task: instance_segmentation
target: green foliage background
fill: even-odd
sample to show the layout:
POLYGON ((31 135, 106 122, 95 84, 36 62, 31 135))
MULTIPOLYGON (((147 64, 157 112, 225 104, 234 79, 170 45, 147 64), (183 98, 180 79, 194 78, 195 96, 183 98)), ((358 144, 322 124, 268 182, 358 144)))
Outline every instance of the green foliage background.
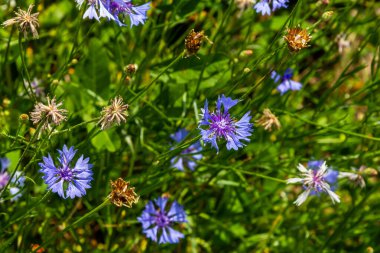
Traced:
MULTIPOLYGON (((16 203, 5 198, 0 205, 0 252, 30 252, 32 244, 40 244, 49 252, 368 252, 380 250, 380 198, 378 177, 366 177, 367 188, 361 189, 346 180, 341 180, 337 191, 342 203, 333 205, 327 195, 312 196, 300 208, 293 204, 303 187, 286 185, 286 179, 297 174, 297 164, 314 159, 326 160, 328 165, 339 171, 350 171, 363 165, 378 170, 380 132, 379 79, 379 19, 380 5, 373 0, 331 0, 328 5, 315 0, 291 1, 288 9, 277 10, 272 16, 262 16, 250 8, 241 13, 233 1, 176 1, 154 0, 146 24, 136 27, 120 27, 112 22, 82 19, 85 8, 78 9, 74 0, 15 1, 24 10, 33 2, 40 13, 39 40, 24 39, 20 48, 17 28, 0 28, 0 103, 0 156, 11 159, 10 172, 17 167, 27 176, 22 198, 16 203), (208 146, 204 146, 203 157, 195 172, 182 172, 170 167, 170 159, 199 138, 197 127, 200 110, 207 98, 212 105, 221 93, 242 101, 232 111, 238 118, 248 110, 256 121, 264 108, 270 108, 279 118, 283 128, 270 133, 255 124, 250 144, 236 152, 227 151, 224 145, 219 154, 208 146), (84 198, 64 200, 47 191, 37 164, 49 153, 55 156, 64 144, 73 145, 94 164, 94 182, 84 198), (137 220, 147 202, 165 193, 184 206, 190 222, 180 228, 186 236, 178 245, 159 245, 146 239, 137 220), (35 101, 24 90, 25 66, 31 78, 40 78, 46 93, 63 101, 69 113, 68 120, 49 137, 33 138, 33 124, 19 122, 19 114, 32 112, 35 101), (129 105, 129 117, 126 124, 103 131, 95 124, 102 108, 116 95, 121 95, 129 105), (120 177, 130 181, 142 199, 131 209, 102 204, 110 191, 109 181, 120 177), (312 36, 310 47, 295 54, 288 51, 283 38, 287 28, 298 26, 308 28, 312 36), (295 79, 304 84, 301 90, 280 96, 270 76, 272 69, 282 73, 287 67, 295 70, 295 79), (204 31, 214 45, 204 42, 197 56, 182 58, 185 37, 191 29, 204 31), (183 127, 191 132, 189 137, 173 149, 174 144, 169 136, 183 127), (352 44, 339 53, 336 37, 344 33, 352 44), (138 71, 132 76, 124 71, 125 65, 138 64, 138 71), (326 10, 334 12, 330 19, 321 19, 326 10), (26 65, 22 64, 21 53, 25 55, 26 65), (248 56, 245 50, 253 50, 248 56)), ((13 17, 11 2, 0 2, 0 22, 13 17)))

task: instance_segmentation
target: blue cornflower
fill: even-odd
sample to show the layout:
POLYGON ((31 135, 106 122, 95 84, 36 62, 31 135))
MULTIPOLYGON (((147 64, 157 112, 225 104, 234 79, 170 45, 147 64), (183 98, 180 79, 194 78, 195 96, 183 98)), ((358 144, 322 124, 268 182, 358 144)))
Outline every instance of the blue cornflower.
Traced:
POLYGON ((274 11, 280 8, 287 8, 288 6, 287 7, 288 0, 262 0, 255 4, 254 9, 255 9, 257 13, 261 13, 263 15, 270 15, 272 10, 273 11, 274 11), (270 4, 272 1, 272 9, 270 5, 270 4))
MULTIPOLYGON (((333 191, 335 191, 337 187, 337 181, 339 173, 338 171, 332 169, 330 168, 332 167, 328 168, 326 173, 323 178, 324 180, 325 181, 330 184, 330 189, 333 191)), ((322 160, 312 160, 308 162, 307 166, 315 171, 316 171, 323 165, 324 161, 322 160)), ((317 192, 313 191, 312 190, 311 194, 317 194, 317 192)))
POLYGON ((271 72, 271 77, 274 81, 275 83, 281 82, 277 87, 277 89, 280 93, 282 95, 288 91, 291 90, 300 90, 302 86, 302 84, 293 80, 289 79, 293 76, 293 72, 292 69, 288 68, 284 73, 284 74, 282 77, 274 71, 271 72))
MULTIPOLYGON (((10 200, 14 201, 18 200, 21 196, 21 189, 24 185, 25 179, 22 172, 18 171, 16 171, 9 185, 9 191, 12 196, 10 200)), ((10 174, 6 171, 10 164, 10 163, 9 159, 5 158, 0 158, 0 189, 4 188, 6 186, 10 179, 10 174)))
MULTIPOLYGON (((120 16, 124 17, 129 16, 131 24, 131 28, 134 25, 144 24, 147 17, 147 12, 150 8, 150 2, 147 3, 140 6, 134 6, 130 0, 88 0, 88 8, 84 14, 83 18, 95 19, 99 21, 101 17, 107 18, 109 20, 113 20, 118 23, 119 26, 126 26, 119 18, 120 16)), ((85 1, 83 0, 76 0, 79 6, 85 1)))
POLYGON ((10 162, 7 158, 3 157, 5 158, 0 158, 0 190, 6 186, 10 178, 10 176, 7 171, 6 171, 9 166, 10 162))
POLYGON ((68 197, 73 198, 82 196, 86 194, 86 189, 91 188, 90 183, 93 178, 92 177, 93 173, 91 169, 93 165, 89 163, 89 158, 83 158, 83 155, 78 159, 74 166, 70 165, 77 151, 71 146, 69 150, 65 144, 62 150, 58 150, 60 156, 58 157, 59 165, 55 166, 54 162, 49 153, 47 157, 43 157, 43 163, 39 163, 41 168, 40 172, 44 174, 43 178, 45 182, 53 192, 58 193, 59 196, 66 199, 68 197))
MULTIPOLYGON (((184 171, 185 166, 186 167, 193 171, 194 171, 196 164, 197 163, 193 160, 199 160, 202 158, 202 154, 198 154, 202 149, 200 144, 201 143, 197 142, 188 147, 188 148, 182 151, 181 154, 171 159, 171 163, 173 167, 177 168, 179 170, 184 171)), ((182 141, 188 134, 188 133, 189 132, 184 129, 179 129, 176 133, 171 135, 171 138, 178 143, 182 141)))
POLYGON ((203 141, 212 145, 218 152, 219 148, 217 144, 217 140, 221 138, 225 139, 227 142, 226 146, 228 150, 232 149, 236 150, 246 145, 241 142, 242 140, 249 141, 249 135, 250 137, 253 130, 253 124, 248 122, 251 120, 250 112, 247 112, 238 122, 230 116, 229 109, 236 105, 239 101, 221 95, 221 98, 219 95, 216 105, 216 111, 210 113, 208 107, 208 103, 206 99, 204 108, 200 110, 202 110, 202 118, 199 124, 198 128, 200 129, 203 141), (207 130, 200 127, 202 126, 207 126, 207 130), (220 108, 223 104, 223 110, 220 108))
POLYGON ((160 244, 165 243, 178 243, 180 238, 184 238, 183 234, 171 228, 171 227, 175 222, 180 223, 187 222, 186 218, 186 214, 184 210, 183 206, 174 201, 168 211, 165 211, 168 198, 158 197, 154 202, 150 201, 145 207, 145 209, 140 217, 138 217, 138 221, 142 224, 143 228, 143 232, 147 237, 160 244))

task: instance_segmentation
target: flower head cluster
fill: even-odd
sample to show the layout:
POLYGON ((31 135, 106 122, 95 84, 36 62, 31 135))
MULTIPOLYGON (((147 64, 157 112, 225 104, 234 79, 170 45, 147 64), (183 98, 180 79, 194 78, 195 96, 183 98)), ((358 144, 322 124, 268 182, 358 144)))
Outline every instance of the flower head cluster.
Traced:
POLYGON ((132 204, 136 204, 139 200, 139 196, 135 193, 134 189, 136 188, 132 187, 129 187, 129 182, 124 181, 122 178, 119 178, 115 181, 111 181, 111 184, 112 190, 109 196, 110 201, 114 204, 119 207, 124 206, 131 208, 132 204))
POLYGON ((56 102, 55 98, 51 99, 47 96, 47 105, 44 105, 44 104, 40 102, 35 105, 34 110, 30 113, 33 124, 37 124, 43 121, 44 122, 42 128, 43 129, 49 129, 51 128, 51 124, 60 125, 62 121, 66 120, 66 118, 67 110, 58 108, 62 105, 62 102, 56 103, 56 102))
POLYGON ((212 147, 214 147, 219 152, 219 148, 217 144, 217 140, 221 139, 225 139, 227 142, 226 146, 228 150, 232 149, 237 150, 245 145, 240 141, 249 141, 249 137, 250 137, 253 130, 253 125, 250 121, 251 117, 248 111, 238 122, 230 115, 229 110, 239 102, 238 99, 234 100, 229 97, 222 96, 217 99, 216 106, 216 112, 210 112, 208 108, 208 103, 206 99, 204 108, 202 109, 201 120, 198 126, 201 132, 202 140, 207 143, 211 143, 212 147), (206 126, 206 129, 201 128, 202 126, 206 126))
POLYGON ((281 125, 278 119, 270 110, 270 109, 267 108, 263 110, 263 115, 255 122, 259 125, 263 126, 266 131, 271 131, 273 127, 274 128, 278 129, 281 128, 281 125))
POLYGON ((3 24, 4 27, 13 25, 14 24, 18 24, 20 31, 24 32, 24 37, 27 37, 28 32, 31 31, 34 39, 38 38, 37 26, 38 27, 39 27, 39 23, 38 18, 39 13, 31 13, 32 9, 33 9, 34 5, 31 4, 28 9, 27 11, 21 10, 20 8, 15 12, 16 16, 16 17, 10 19, 5 21, 3 24))
POLYGON ((127 108, 128 110, 129 105, 123 103, 123 99, 121 96, 117 96, 111 101, 111 105, 104 107, 101 113, 101 118, 98 123, 99 124, 100 124, 102 130, 106 129, 110 127, 114 124, 120 125, 121 122, 125 122, 127 117, 128 117, 127 108))
MULTIPOLYGON (((147 3, 140 6, 135 6, 131 0, 88 0, 87 3, 88 8, 84 14, 83 18, 95 19, 100 22, 100 18, 106 18, 114 21, 120 26, 125 26, 125 25, 120 18, 123 19, 128 15, 130 19, 131 28, 134 25, 144 24, 147 17, 147 12, 150 8, 150 2, 147 3)), ((76 1, 80 7, 85 0, 76 0, 76 1)))
POLYGON ((184 235, 178 231, 175 230, 171 227, 176 223, 180 223, 187 222, 186 218, 186 214, 182 206, 175 201, 172 204, 170 208, 166 208, 168 198, 160 197, 153 201, 155 202, 151 201, 145 206, 145 209, 140 217, 138 217, 138 221, 142 224, 143 228, 143 232, 147 237, 160 244, 167 243, 178 243, 180 238, 184 238, 184 235))
POLYGON ((91 182, 93 173, 91 169, 93 165, 89 163, 89 158, 84 158, 83 155, 78 159, 74 165, 72 161, 77 151, 71 146, 69 150, 65 144, 62 150, 58 150, 60 155, 58 158, 59 163, 57 167, 49 153, 47 157, 43 157, 43 163, 38 163, 41 168, 40 172, 44 174, 43 178, 49 189, 56 193, 61 197, 66 199, 68 197, 72 198, 85 196, 86 192, 86 189, 91 188, 90 183, 91 182))
POLYGON ((257 13, 261 13, 263 15, 270 15, 272 10, 273 11, 274 11, 280 8, 287 8, 288 6, 287 7, 288 0, 260 0, 259 2, 255 4, 254 9, 255 9, 257 13))
POLYGON ((273 71, 271 73, 271 77, 274 81, 276 83, 280 83, 277 87, 277 89, 280 93, 282 95, 288 91, 291 90, 300 90, 302 86, 302 84, 291 79, 293 75, 293 73, 292 69, 288 68, 284 73, 283 76, 279 75, 277 72, 273 71))
POLYGON ((327 193, 330 197, 333 203, 340 202, 339 196, 332 190, 329 184, 326 179, 328 169, 325 161, 316 169, 311 168, 307 169, 301 164, 298 165, 298 169, 301 173, 301 178, 291 178, 287 180, 287 183, 302 183, 305 190, 297 199, 294 203, 299 206, 306 201, 307 197, 313 192, 318 193, 323 192, 327 193))
POLYGON ((196 32, 192 29, 185 39, 185 57, 188 57, 196 54, 199 50, 204 40, 205 40, 211 44, 213 44, 213 42, 209 40, 207 36, 204 35, 204 31, 196 32))
MULTIPOLYGON (((171 159, 171 163, 173 167, 177 168, 179 170, 184 171, 185 166, 186 167, 193 171, 194 171, 196 164, 195 160, 199 160, 202 158, 202 154, 198 154, 202 149, 200 144, 201 143, 197 142, 188 147, 188 148, 182 151, 180 155, 171 159)), ((178 143, 182 141, 188 134, 188 132, 184 129, 179 129, 176 133, 171 135, 171 138, 178 143)))
POLYGON ((18 171, 16 171, 12 178, 10 182, 9 181, 11 177, 11 176, 7 171, 8 168, 10 164, 10 161, 6 158, 0 158, 0 191, 9 183, 9 191, 11 196, 11 200, 14 201, 18 200, 22 195, 21 193, 22 187, 24 187, 25 178, 22 172, 18 171))
POLYGON ((289 28, 287 29, 287 33, 284 37, 284 38, 287 43, 289 50, 293 52, 297 52, 304 48, 305 48, 309 46, 308 44, 312 38, 306 29, 302 29, 301 27, 298 27, 294 28, 289 28))

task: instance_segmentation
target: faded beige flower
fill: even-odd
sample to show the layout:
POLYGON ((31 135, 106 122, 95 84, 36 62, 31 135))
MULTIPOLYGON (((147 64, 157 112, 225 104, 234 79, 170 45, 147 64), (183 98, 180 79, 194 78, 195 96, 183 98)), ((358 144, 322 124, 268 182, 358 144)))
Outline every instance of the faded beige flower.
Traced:
POLYGON ((304 48, 305 48, 309 46, 308 44, 312 38, 306 29, 302 29, 301 27, 298 27, 294 28, 289 28, 287 29, 287 33, 284 37, 284 38, 287 43, 289 50, 293 52, 297 52, 304 48))
POLYGON ((16 17, 6 20, 2 25, 5 27, 10 26, 16 24, 18 24, 20 31, 24 32, 24 37, 27 37, 27 34, 30 30, 34 38, 37 39, 38 37, 37 27, 39 27, 39 22, 37 16, 38 18, 39 13, 31 13, 32 9, 35 5, 31 4, 28 9, 29 10, 25 11, 19 8, 16 12, 15 11, 16 17))
POLYGON ((238 9, 240 9, 240 11, 239 15, 241 15, 241 12, 250 7, 254 5, 256 1, 254 0, 235 0, 235 3, 238 9))
POLYGON ((49 97, 48 96, 47 99, 47 105, 44 105, 44 104, 40 102, 36 104, 35 105, 34 110, 30 113, 32 122, 36 125, 42 121, 44 121, 42 128, 43 129, 49 129, 51 128, 51 124, 60 125, 62 121, 66 120, 67 118, 66 119, 67 110, 58 108, 62 105, 62 102, 56 103, 56 101, 55 96, 51 101, 49 97))
POLYGON ((208 41, 211 45, 212 44, 214 43, 212 41, 208 39, 208 37, 204 35, 204 31, 196 32, 192 29, 185 39, 185 57, 188 57, 196 54, 199 50, 204 40, 208 41))
POLYGON ((338 50, 341 55, 343 53, 345 48, 349 48, 351 46, 351 42, 348 40, 346 35, 341 33, 340 35, 339 33, 335 40, 338 46, 338 50))
POLYGON ((114 124, 120 125, 121 122, 125 122, 128 115, 127 110, 129 106, 128 104, 123 104, 123 99, 121 96, 117 96, 111 101, 111 105, 104 107, 101 113, 101 118, 98 123, 99 124, 101 125, 101 129, 103 130, 108 128, 114 124))
POLYGON ((122 178, 118 178, 115 182, 111 180, 111 186, 112 190, 109 196, 110 201, 114 204, 119 207, 124 206, 131 208, 132 204, 136 204, 139 200, 139 196, 135 193, 134 189, 136 188, 132 187, 128 187, 130 183, 125 181, 122 178))
POLYGON ((373 177, 378 175, 378 171, 372 168, 368 168, 364 166, 361 166, 357 171, 351 172, 339 172, 338 178, 346 178, 354 183, 355 185, 360 187, 363 188, 366 186, 366 183, 364 179, 364 175, 371 176, 373 177))
POLYGON ((265 130, 270 131, 272 130, 272 127, 279 129, 281 128, 281 125, 278 119, 270 110, 270 109, 267 108, 263 110, 263 115, 257 120, 256 121, 257 124, 263 126, 265 130))

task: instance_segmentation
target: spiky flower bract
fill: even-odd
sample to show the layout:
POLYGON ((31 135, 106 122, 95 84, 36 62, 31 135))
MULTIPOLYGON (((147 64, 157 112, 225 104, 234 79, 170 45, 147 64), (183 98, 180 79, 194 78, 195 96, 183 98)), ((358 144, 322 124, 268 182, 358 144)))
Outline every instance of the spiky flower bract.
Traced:
MULTIPOLYGON (((199 141, 197 141, 197 142, 191 145, 180 153, 178 156, 172 158, 171 161, 172 166, 178 169, 179 170, 184 171, 185 167, 191 169, 193 172, 196 166, 196 160, 200 160, 202 158, 202 154, 198 154, 202 149, 202 148, 199 141)), ((188 135, 188 131, 184 129, 179 129, 176 133, 171 135, 171 138, 178 143, 182 141, 188 135)))
POLYGON ((38 163, 41 168, 40 172, 44 174, 43 178, 49 189, 56 193, 61 197, 65 199, 68 198, 83 197, 86 193, 86 189, 91 188, 90 183, 91 182, 93 173, 91 169, 93 165, 89 163, 89 158, 84 158, 83 155, 78 159, 74 166, 73 159, 77 151, 72 145, 69 150, 65 144, 62 150, 58 150, 59 154, 58 159, 59 163, 57 167, 49 153, 47 157, 43 157, 43 163, 38 163))
POLYGON ((130 183, 125 181, 121 178, 119 178, 115 181, 111 181, 111 184, 112 190, 109 196, 110 201, 114 204, 119 207, 124 206, 131 208, 133 203, 134 204, 138 203, 139 197, 135 192, 134 187, 130 187, 130 183))
POLYGON ((328 168, 325 161, 316 170, 311 168, 307 169, 301 164, 298 165, 298 169, 301 173, 301 178, 291 178, 287 180, 287 184, 294 183, 302 183, 305 190, 297 199, 294 203, 299 206, 306 201, 307 198, 311 193, 313 191, 317 193, 323 192, 327 193, 330 197, 333 203, 338 202, 339 204, 340 200, 338 195, 332 190, 329 184, 326 180, 326 177, 328 168))
POLYGON ((274 81, 276 83, 280 83, 277 87, 277 89, 280 93, 282 95, 286 93, 287 91, 291 90, 296 91, 294 90, 299 90, 302 88, 302 84, 290 79, 293 77, 293 73, 292 69, 288 68, 284 73, 283 76, 279 75, 277 72, 273 71, 271 73, 271 77, 274 81))
POLYGON ((34 110, 30 113, 33 124, 37 124, 41 122, 44 122, 42 128, 43 129, 50 129, 52 124, 59 125, 60 125, 62 121, 66 120, 66 118, 67 110, 58 108, 62 105, 62 102, 56 103, 56 99, 55 98, 51 99, 47 96, 47 105, 44 104, 40 102, 36 104, 34 110))
POLYGON ((10 19, 5 21, 3 24, 4 28, 6 26, 10 26, 14 24, 18 24, 20 31, 24 32, 24 37, 27 37, 29 30, 32 34, 34 39, 38 39, 38 34, 37 27, 39 27, 39 22, 37 16, 38 18, 39 13, 31 13, 32 9, 35 5, 31 4, 28 9, 29 10, 25 11, 19 8, 16 12, 15 11, 16 17, 10 19))
POLYGON ((267 108, 264 108, 262 116, 255 122, 259 125, 263 126, 266 131, 272 131, 272 128, 276 128, 277 129, 281 128, 281 125, 277 117, 267 108))
POLYGON ((98 123, 99 124, 101 125, 101 129, 104 130, 110 127, 114 124, 120 125, 122 123, 120 122, 125 122, 127 117, 128 117, 127 108, 128 110, 129 105, 123 103, 123 98, 120 96, 118 96, 111 100, 111 105, 104 107, 101 113, 101 118, 98 123))
POLYGON ((140 217, 138 217, 138 221, 142 224, 143 228, 143 232, 147 237, 160 244, 167 243, 178 243, 180 238, 184 238, 184 235, 178 231, 173 229, 172 226, 176 223, 180 223, 187 222, 186 218, 186 214, 182 205, 175 201, 174 201, 169 209, 166 204, 167 204, 168 198, 162 197, 158 197, 154 202, 150 201, 145 207, 145 209, 140 217))
POLYGON ((232 149, 237 150, 245 145, 242 141, 250 141, 249 137, 251 136, 253 129, 253 125, 250 121, 251 117, 249 112, 245 113, 241 119, 237 121, 231 116, 229 110, 239 102, 223 95, 220 95, 216 103, 216 112, 210 112, 208 108, 208 103, 206 99, 204 108, 202 109, 201 120, 198 127, 200 129, 203 141, 211 144, 219 152, 219 148, 217 142, 221 139, 225 139, 227 142, 226 146, 228 150, 232 149), (201 127, 206 127, 205 129, 201 127))
POLYGON ((291 52, 297 52, 304 48, 308 47, 309 45, 308 44, 312 38, 306 29, 302 29, 301 27, 297 27, 293 28, 289 28, 287 29, 287 33, 284 37, 284 38, 287 43, 288 47, 291 52))

